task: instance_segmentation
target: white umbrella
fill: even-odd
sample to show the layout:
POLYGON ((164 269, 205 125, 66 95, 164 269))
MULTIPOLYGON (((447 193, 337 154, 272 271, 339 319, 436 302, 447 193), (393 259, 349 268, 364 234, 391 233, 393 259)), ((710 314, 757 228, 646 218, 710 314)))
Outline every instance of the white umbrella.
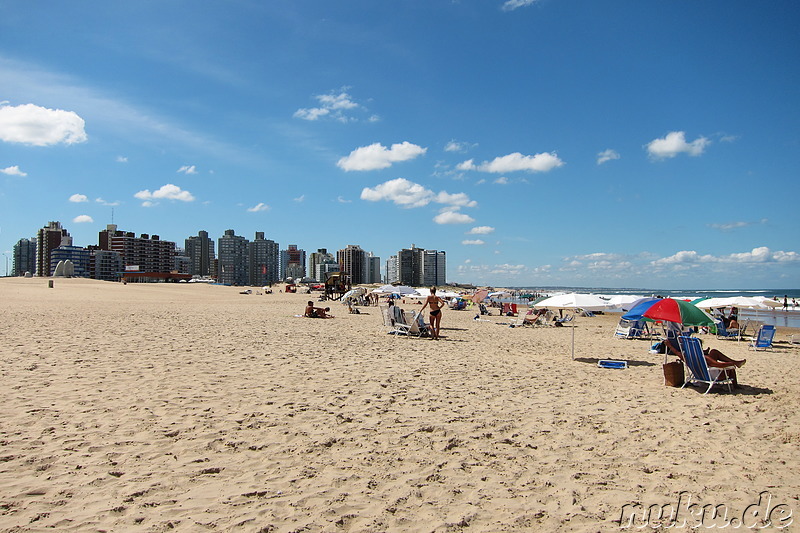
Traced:
MULTIPOLYGON (((568 294, 563 294, 550 297, 535 304, 535 307, 540 307, 562 309, 582 309, 590 311, 598 311, 608 309, 608 303, 594 294, 570 293, 568 294)), ((575 328, 573 323, 572 332, 572 357, 574 360, 574 342, 575 328)))
POLYGON ((396 294, 405 295, 412 294, 416 292, 414 288, 406 286, 400 285, 396 286, 388 285, 384 285, 373 291, 374 293, 383 294, 396 294))
POLYGON ((346 292, 342 297, 343 304, 348 298, 355 298, 363 295, 366 293, 366 289, 362 287, 356 287, 346 292))
POLYGON ((615 295, 608 299, 608 306, 616 308, 620 308, 624 310, 628 310, 632 308, 636 303, 644 298, 643 296, 633 295, 615 295))
POLYGON ((487 297, 489 298, 498 299, 503 299, 512 298, 513 295, 507 291, 494 291, 496 292, 492 292, 488 293, 487 297))
POLYGON ((573 293, 563 294, 550 297, 535 304, 535 307, 541 307, 561 309, 582 309, 590 311, 598 311, 605 310, 609 308, 608 302, 593 294, 573 293))

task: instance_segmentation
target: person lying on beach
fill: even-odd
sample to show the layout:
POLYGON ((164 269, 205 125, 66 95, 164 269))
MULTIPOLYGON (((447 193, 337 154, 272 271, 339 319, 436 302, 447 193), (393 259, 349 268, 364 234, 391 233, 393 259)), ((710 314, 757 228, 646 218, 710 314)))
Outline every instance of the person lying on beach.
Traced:
MULTIPOLYGON (((718 367, 716 368, 733 366, 740 368, 746 363, 746 359, 740 360, 733 360, 718 350, 706 348, 703 351, 708 367, 718 367)), ((683 360, 683 355, 680 349, 679 343, 673 338, 668 337, 664 342, 668 353, 676 356, 683 360)))
POLYGON ((307 306, 305 310, 304 316, 310 318, 334 318, 332 315, 326 314, 330 311, 330 307, 324 308, 315 307, 312 301, 308 301, 307 306))

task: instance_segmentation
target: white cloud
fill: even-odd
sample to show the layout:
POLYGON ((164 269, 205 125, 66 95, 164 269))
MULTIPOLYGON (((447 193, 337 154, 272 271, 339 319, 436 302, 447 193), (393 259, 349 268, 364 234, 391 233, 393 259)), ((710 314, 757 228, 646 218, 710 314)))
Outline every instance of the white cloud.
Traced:
POLYGON ((495 182, 492 183, 503 185, 505 185, 509 183, 509 181, 507 177, 500 177, 493 181, 495 182))
POLYGON ((195 197, 188 191, 183 190, 178 186, 171 184, 167 184, 152 193, 148 190, 143 190, 134 194, 135 197, 144 201, 142 205, 146 207, 151 207, 156 205, 153 200, 163 199, 176 200, 187 202, 191 202, 195 200, 195 197))
POLYGON ((800 261, 800 255, 796 252, 777 251, 773 252, 767 247, 757 247, 748 252, 733 253, 728 255, 719 256, 715 256, 708 254, 702 255, 695 251, 681 251, 670 256, 651 261, 652 266, 698 265, 705 263, 744 264, 752 263, 757 264, 763 263, 786 262, 793 262, 800 261))
POLYGON ((609 161, 620 159, 619 153, 612 149, 607 149, 597 154, 597 166, 609 161))
POLYGON ((494 227, 486 226, 478 226, 473 228, 466 234, 479 235, 485 235, 493 233, 496 229, 494 227))
POLYGON ((479 239, 474 239, 476 240, 464 240, 460 243, 463 245, 484 245, 485 243, 484 241, 479 239))
POLYGON ((183 173, 188 175, 192 175, 197 174, 196 166, 192 165, 185 165, 180 167, 177 171, 177 173, 183 173))
POLYGON ((461 193, 450 194, 445 191, 441 191, 436 196, 434 200, 437 203, 454 206, 465 207, 477 207, 477 202, 469 199, 468 195, 461 193))
POLYGON ((444 191, 435 193, 421 185, 402 178, 397 178, 380 184, 373 188, 363 188, 360 199, 368 201, 390 201, 400 206, 408 208, 422 207, 433 202, 453 207, 477 207, 477 202, 471 199, 464 193, 457 193, 451 194, 444 191))
POLYGON ((301 196, 294 198, 293 201, 300 203, 304 202, 305 198, 305 195, 301 195, 301 196))
POLYGON ((85 121, 74 112, 55 109, 50 109, 30 104, 25 104, 17 106, 0 105, 0 140, 37 146, 46 146, 62 143, 67 145, 84 142, 88 139, 84 129, 85 121))
MULTIPOLYGON (((352 200, 345 199, 343 196, 339 196, 337 197, 337 201, 338 203, 347 204, 352 203, 352 200)), ((363 193, 362 191, 362 195, 363 197, 363 193)))
POLYGON ((516 152, 504 156, 500 156, 489 162, 486 161, 479 165, 475 165, 472 159, 463 162, 456 167, 460 170, 475 170, 492 173, 502 173, 519 171, 536 172, 547 172, 564 164, 555 152, 546 152, 537 154, 530 156, 516 152))
POLYGON ((74 194, 70 196, 69 201, 75 203, 79 203, 88 202, 88 198, 86 195, 80 194, 74 194))
POLYGON ((478 146, 477 143, 470 143, 453 140, 451 140, 444 146, 444 151, 449 152, 455 152, 464 153, 478 146))
POLYGON ((427 149, 405 141, 398 144, 393 144, 391 148, 387 148, 378 143, 358 148, 354 150, 347 156, 341 158, 336 165, 346 171, 357 170, 357 171, 376 170, 390 167, 394 163, 413 159, 426 153, 427 149))
POLYGON ((117 156, 115 160, 117 162, 122 163, 126 163, 128 162, 128 158, 124 156, 117 156))
POLYGON ((91 216, 87 215, 79 215, 72 220, 73 223, 93 223, 94 221, 91 216))
POLYGON ((686 153, 691 156, 698 156, 702 154, 704 150, 712 141, 702 136, 687 144, 684 131, 674 131, 669 133, 663 138, 656 138, 645 146, 650 156, 656 159, 672 158, 681 153, 686 153))
POLYGON ((725 232, 740 228, 748 227, 757 224, 766 224, 769 220, 765 218, 757 222, 738 221, 726 223, 713 223, 708 225, 709 227, 725 232))
POLYGON ((435 217, 432 220, 438 224, 465 224, 474 222, 474 219, 468 215, 461 213, 455 208, 449 208, 442 212, 435 217))
MULTIPOLYGON (((301 108, 296 111, 293 116, 304 120, 313 121, 319 120, 323 118, 328 118, 342 122, 348 122, 358 120, 345 112, 358 109, 365 109, 363 106, 354 101, 348 93, 343 90, 337 94, 333 92, 321 95, 315 95, 314 98, 320 103, 320 107, 305 108, 301 108)), ((370 122, 375 122, 380 119, 375 115, 371 115, 367 120, 370 122)))
POLYGON ((113 202, 109 202, 105 200, 102 198, 98 197, 95 201, 95 202, 105 206, 111 206, 111 207, 120 205, 120 202, 118 201, 113 202))
POLYGON ((425 206, 435 199, 435 194, 421 185, 402 178, 398 178, 378 185, 374 188, 363 188, 360 199, 370 201, 379 201, 383 200, 390 201, 398 205, 409 208, 425 206))
POLYGON ((502 6, 502 10, 507 11, 511 11, 521 7, 529 6, 537 2, 539 0, 507 0, 502 6))
POLYGON ((263 203, 259 203, 251 208, 247 208, 248 213, 249 212, 262 212, 270 210, 270 206, 263 203))
POLYGON ((0 173, 8 175, 18 176, 22 177, 26 177, 28 174, 20 170, 19 166, 12 166, 2 169, 0 169, 0 173))

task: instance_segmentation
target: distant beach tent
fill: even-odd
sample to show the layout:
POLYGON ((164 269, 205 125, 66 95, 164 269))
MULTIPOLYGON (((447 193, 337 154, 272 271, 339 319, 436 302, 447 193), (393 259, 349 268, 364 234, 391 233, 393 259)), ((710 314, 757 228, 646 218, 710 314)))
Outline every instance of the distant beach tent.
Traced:
POLYGON ((770 307, 761 300, 752 297, 738 296, 733 297, 715 298, 710 298, 697 302, 695 305, 700 308, 705 309, 713 309, 731 307, 760 309, 764 309, 770 307))
POLYGON ((488 293, 487 297, 490 299, 509 299, 513 297, 513 296, 510 292, 506 291, 494 291, 496 292, 492 292, 488 293))

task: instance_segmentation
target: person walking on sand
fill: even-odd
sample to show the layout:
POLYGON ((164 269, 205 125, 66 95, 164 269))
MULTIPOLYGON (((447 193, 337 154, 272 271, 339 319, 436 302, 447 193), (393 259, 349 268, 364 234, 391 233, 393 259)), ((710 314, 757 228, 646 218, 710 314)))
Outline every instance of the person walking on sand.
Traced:
POLYGON ((430 294, 426 299, 425 303, 421 309, 420 312, 424 311, 425 307, 430 306, 430 312, 429 312, 431 327, 431 334, 432 338, 438 340, 439 338, 441 318, 442 308, 445 303, 440 297, 436 296, 436 287, 431 287, 430 294))

